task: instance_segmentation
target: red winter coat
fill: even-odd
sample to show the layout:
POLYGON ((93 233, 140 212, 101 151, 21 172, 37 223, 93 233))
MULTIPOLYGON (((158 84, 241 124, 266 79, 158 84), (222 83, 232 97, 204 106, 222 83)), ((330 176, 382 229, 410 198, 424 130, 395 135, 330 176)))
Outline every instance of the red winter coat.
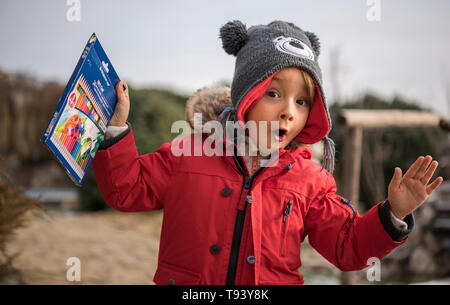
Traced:
MULTIPOLYGON (((153 280, 158 284, 303 284, 303 277, 299 273, 301 244, 307 235, 311 245, 329 261, 343 271, 365 269, 369 257, 376 257, 380 259, 404 241, 394 241, 384 228, 379 215, 379 203, 362 216, 358 215, 346 200, 337 194, 335 181, 332 175, 311 159, 312 153, 309 146, 291 150, 280 150, 278 165, 261 169, 253 180, 249 179, 241 156, 236 157, 230 156, 174 156, 171 152, 171 142, 163 144, 156 152, 138 156, 131 127, 128 133, 116 143, 104 150, 99 150, 93 162, 93 167, 100 191, 108 205, 119 211, 130 212, 164 210, 157 270, 153 280)), ((194 134, 182 138, 181 146, 189 139, 194 143, 194 134)), ((219 144, 232 149, 234 145, 228 142, 219 144)), ((202 142, 207 137, 203 133, 202 142)))

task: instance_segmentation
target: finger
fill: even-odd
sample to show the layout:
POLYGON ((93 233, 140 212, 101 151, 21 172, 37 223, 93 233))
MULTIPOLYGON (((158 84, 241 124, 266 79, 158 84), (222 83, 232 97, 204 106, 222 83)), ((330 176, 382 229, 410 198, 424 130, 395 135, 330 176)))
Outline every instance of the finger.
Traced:
POLYGON ((443 182, 443 178, 442 177, 438 177, 435 181, 426 187, 426 191, 429 196, 434 190, 438 188, 441 183, 443 182))
POLYGON ((424 159, 420 167, 414 176, 414 179, 421 179, 425 173, 425 172, 429 165, 432 160, 432 157, 429 155, 427 155, 424 159))
POLYGON ((128 96, 128 86, 126 82, 125 81, 121 81, 123 82, 122 87, 123 90, 126 96, 128 96))
POLYGON ((121 80, 116 84, 115 91, 116 89, 116 94, 119 95, 123 90, 122 91, 123 81, 121 80))
POLYGON ((123 82, 124 81, 120 80, 119 81, 116 85, 115 87, 116 93, 118 93, 122 87, 123 82))
POLYGON ((116 86, 116 92, 118 100, 118 102, 120 102, 124 99, 125 95, 125 93, 123 89, 124 83, 125 82, 121 80, 116 86))
POLYGON ((406 173, 405 172, 404 178, 413 178, 419 169, 424 159, 423 155, 422 157, 421 155, 409 168, 406 173))
POLYGON ((393 176, 389 185, 389 187, 398 188, 402 180, 402 170, 398 167, 396 167, 394 171, 394 172, 393 176))
POLYGON ((435 171, 438 166, 438 162, 437 161, 433 161, 427 170, 424 175, 420 180, 426 185, 427 185, 433 175, 435 171))

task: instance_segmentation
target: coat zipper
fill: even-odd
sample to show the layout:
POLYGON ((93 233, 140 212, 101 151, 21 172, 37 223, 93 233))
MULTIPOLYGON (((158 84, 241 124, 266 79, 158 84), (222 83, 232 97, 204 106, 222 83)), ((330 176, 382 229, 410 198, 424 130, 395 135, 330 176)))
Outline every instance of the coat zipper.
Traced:
POLYGON ((286 217, 289 216, 290 216, 291 212, 291 209, 292 205, 290 200, 289 200, 286 207, 283 218, 283 223, 287 222, 286 221, 286 217))
POLYGON ((285 256, 286 242, 286 237, 288 229, 288 226, 289 220, 286 218, 291 215, 292 207, 292 205, 291 200, 288 200, 288 202, 286 206, 286 208, 283 214, 283 221, 282 219, 283 225, 282 230, 281 243, 281 247, 280 252, 281 256, 285 256))
MULTIPOLYGON (((245 218, 246 209, 247 209, 248 202, 246 200, 245 205, 243 210, 238 210, 237 213, 234 230, 232 241, 226 280, 226 285, 234 285, 236 276, 236 272, 238 261, 240 245, 241 241, 245 218)), ((247 189, 247 195, 250 195, 251 186, 255 177, 264 169, 261 167, 250 177, 246 175, 246 172, 241 163, 243 159, 237 158, 235 153, 233 157, 236 165, 244 178, 243 188, 241 190, 241 196, 243 191, 247 189)))

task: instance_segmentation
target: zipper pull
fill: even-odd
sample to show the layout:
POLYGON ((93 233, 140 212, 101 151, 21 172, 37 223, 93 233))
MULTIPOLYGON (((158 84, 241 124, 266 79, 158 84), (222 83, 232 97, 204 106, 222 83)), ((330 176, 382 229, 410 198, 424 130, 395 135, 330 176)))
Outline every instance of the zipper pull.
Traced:
POLYGON ((291 213, 291 209, 292 205, 290 200, 289 200, 284 213, 283 219, 283 223, 285 223, 287 215, 288 216, 290 216, 291 213))
POLYGON ((249 189, 250 187, 250 182, 251 178, 248 176, 244 176, 244 189, 249 189))

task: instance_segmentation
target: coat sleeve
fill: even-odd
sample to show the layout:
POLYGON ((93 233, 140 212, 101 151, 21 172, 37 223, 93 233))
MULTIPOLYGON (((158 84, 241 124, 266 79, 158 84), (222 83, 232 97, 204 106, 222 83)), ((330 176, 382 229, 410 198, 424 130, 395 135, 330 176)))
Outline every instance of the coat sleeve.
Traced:
POLYGON ((92 164, 97 183, 101 193, 106 203, 114 209, 124 212, 133 212, 157 210, 163 208, 163 202, 164 196, 169 187, 170 177, 171 177, 176 159, 171 152, 171 147, 170 143, 165 143, 155 152, 139 156, 135 144, 133 133, 129 124, 129 128, 118 137, 113 138, 109 145, 102 144, 97 152, 92 164))
POLYGON ((380 216, 385 209, 385 201, 381 202, 374 206, 362 216, 353 208, 348 200, 336 194, 336 184, 332 175, 327 172, 327 181, 324 191, 311 202, 306 217, 306 228, 310 244, 314 248, 323 256, 334 265, 343 271, 361 270, 369 266, 367 263, 369 258, 373 257, 381 259, 395 248, 406 241, 407 236, 402 240, 393 239, 382 222, 386 217, 380 216))

